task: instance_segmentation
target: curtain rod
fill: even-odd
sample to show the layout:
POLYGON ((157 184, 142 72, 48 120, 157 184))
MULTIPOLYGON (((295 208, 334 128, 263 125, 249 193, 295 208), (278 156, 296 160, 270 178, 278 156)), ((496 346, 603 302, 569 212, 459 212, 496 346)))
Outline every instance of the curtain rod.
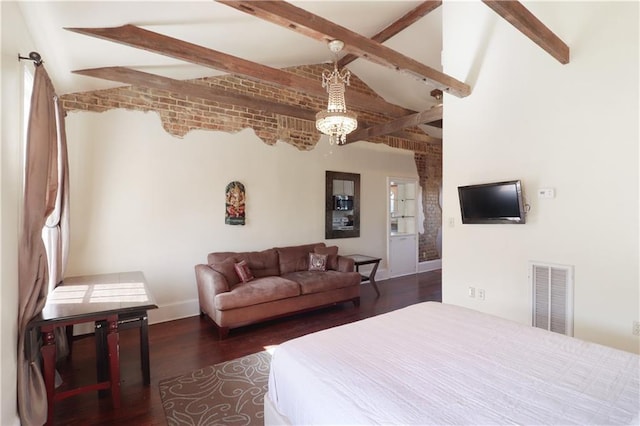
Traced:
POLYGON ((34 51, 30 52, 28 57, 24 57, 19 54, 18 55, 19 62, 21 60, 29 60, 33 61, 36 66, 37 66, 41 65, 43 61, 42 60, 41 55, 37 52, 34 51))

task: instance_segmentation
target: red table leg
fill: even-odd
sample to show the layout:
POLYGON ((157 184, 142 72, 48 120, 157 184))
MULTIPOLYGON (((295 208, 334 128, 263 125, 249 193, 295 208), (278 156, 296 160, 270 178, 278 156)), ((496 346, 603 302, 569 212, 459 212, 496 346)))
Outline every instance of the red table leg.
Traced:
POLYGON ((120 378, 119 355, 119 348, 118 319, 118 315, 108 316, 108 330, 107 341, 109 356, 109 363, 112 401, 113 405, 116 409, 120 408, 121 401, 120 392, 120 378))
POLYGON ((41 351, 44 367, 44 378, 47 397, 47 425, 52 425, 54 417, 55 376, 55 366, 56 350, 54 329, 51 327, 42 328, 43 345, 41 351))

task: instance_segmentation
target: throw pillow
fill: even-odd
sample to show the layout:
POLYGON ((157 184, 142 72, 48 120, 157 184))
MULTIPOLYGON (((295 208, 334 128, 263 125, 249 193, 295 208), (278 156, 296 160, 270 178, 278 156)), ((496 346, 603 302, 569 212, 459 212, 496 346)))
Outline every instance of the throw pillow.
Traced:
POLYGON ((245 260, 242 260, 242 261, 235 263, 234 267, 238 276, 242 282, 246 283, 250 281, 255 278, 254 277, 250 269, 245 260))
POLYGON ((309 271, 325 271, 327 264, 327 255, 315 253, 309 253, 309 271))
POLYGON ((315 253, 327 255, 327 264, 326 269, 333 270, 338 270, 338 246, 333 246, 325 247, 319 246, 314 249, 315 253))

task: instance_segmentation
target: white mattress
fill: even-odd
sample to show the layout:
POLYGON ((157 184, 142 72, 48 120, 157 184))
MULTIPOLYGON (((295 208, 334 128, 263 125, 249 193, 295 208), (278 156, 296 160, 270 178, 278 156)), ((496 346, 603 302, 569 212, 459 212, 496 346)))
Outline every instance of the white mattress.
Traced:
POLYGON ((272 356, 268 395, 277 411, 293 424, 514 424, 637 424, 640 407, 640 359, 637 355, 534 328, 460 307, 432 302, 425 302, 392 312, 288 341, 277 348, 272 356))

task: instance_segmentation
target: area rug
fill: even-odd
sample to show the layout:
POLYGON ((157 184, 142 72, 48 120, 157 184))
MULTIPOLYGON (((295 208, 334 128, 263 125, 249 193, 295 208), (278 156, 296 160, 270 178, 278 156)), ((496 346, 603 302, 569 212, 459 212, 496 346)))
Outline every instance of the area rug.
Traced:
POLYGON ((204 368, 173 378, 161 380, 159 384, 161 398, 168 425, 252 425, 264 423, 264 414, 263 399, 267 390, 270 359, 270 354, 264 351, 204 368))

